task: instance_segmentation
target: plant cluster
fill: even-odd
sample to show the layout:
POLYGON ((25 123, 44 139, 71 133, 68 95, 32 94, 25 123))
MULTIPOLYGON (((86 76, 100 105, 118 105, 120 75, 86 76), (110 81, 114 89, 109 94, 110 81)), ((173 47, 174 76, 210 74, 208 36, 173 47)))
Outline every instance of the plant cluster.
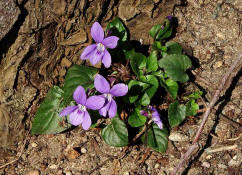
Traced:
POLYGON ((46 97, 39 107, 32 124, 32 134, 53 134, 63 132, 71 127, 81 125, 84 130, 88 130, 90 127, 102 127, 101 135, 105 142, 110 145, 118 147, 130 145, 137 135, 141 136, 140 140, 148 146, 159 152, 165 152, 167 148, 169 129, 179 125, 184 121, 187 116, 195 116, 199 107, 196 101, 201 96, 201 92, 195 92, 187 96, 179 97, 179 84, 187 82, 189 78, 186 72, 192 65, 191 60, 187 56, 183 54, 182 48, 178 43, 167 40, 171 38, 173 30, 173 18, 169 15, 165 20, 163 24, 159 24, 152 27, 149 33, 153 39, 153 43, 148 52, 138 52, 142 46, 136 46, 133 41, 130 41, 128 31, 125 26, 119 18, 115 19, 108 24, 105 33, 100 24, 96 21, 91 28, 91 34, 95 43, 86 47, 79 58, 94 65, 101 63, 104 65, 100 68, 86 66, 89 64, 74 65, 68 70, 63 87, 55 86, 50 89, 46 97), (168 112, 162 112, 160 107, 165 100, 165 96, 169 98, 166 100, 168 112), (144 127, 147 129, 145 133, 141 133, 144 127), (104 121, 101 126, 99 118, 104 121))

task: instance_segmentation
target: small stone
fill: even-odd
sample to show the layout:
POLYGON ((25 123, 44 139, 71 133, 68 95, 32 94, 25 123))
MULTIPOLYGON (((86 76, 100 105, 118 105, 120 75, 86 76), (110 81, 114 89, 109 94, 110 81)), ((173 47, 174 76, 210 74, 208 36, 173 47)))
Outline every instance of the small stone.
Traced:
POLYGON ((224 40, 225 40, 225 35, 222 33, 217 33, 216 36, 224 40))
POLYGON ((57 175, 63 175, 63 171, 62 170, 58 170, 57 173, 57 175))
POLYGON ((40 175, 40 172, 37 170, 30 170, 32 171, 28 171, 26 175, 40 175))
POLYGON ((154 167, 156 169, 158 169, 160 166, 159 162, 158 164, 157 162, 154 167))
POLYGON ((218 164, 218 167, 222 169, 227 169, 227 166, 223 164, 218 164))
POLYGON ((65 172, 65 175, 71 175, 73 174, 69 171, 65 172))
POLYGON ((207 162, 203 162, 202 165, 203 167, 210 168, 210 164, 207 162))
POLYGON ((212 155, 209 155, 205 158, 208 160, 210 160, 212 157, 212 155))
POLYGON ((159 3, 161 1, 159 0, 153 0, 154 3, 159 3))
POLYGON ((67 154, 66 156, 68 160, 73 160, 80 156, 79 152, 73 149, 70 149, 67 154))
POLYGON ((213 69, 214 67, 215 69, 220 67, 224 64, 223 63, 222 61, 218 61, 213 65, 213 69))
POLYGON ((31 142, 31 146, 34 148, 38 146, 37 143, 33 142, 32 144, 31 142))
POLYGON ((83 147, 82 149, 81 147, 81 153, 83 154, 87 153, 87 149, 83 147))
POLYGON ((53 164, 54 165, 50 165, 49 168, 52 169, 57 169, 58 168, 57 165, 53 164))
POLYGON ((127 171, 126 173, 125 171, 123 175, 129 175, 131 174, 127 171))
POLYGON ((172 132, 169 137, 170 140, 173 141, 181 142, 184 141, 188 141, 189 139, 189 137, 185 135, 178 132, 172 132))
POLYGON ((242 160, 241 161, 242 157, 240 156, 235 155, 228 163, 229 166, 232 167, 239 166, 240 165, 242 160))

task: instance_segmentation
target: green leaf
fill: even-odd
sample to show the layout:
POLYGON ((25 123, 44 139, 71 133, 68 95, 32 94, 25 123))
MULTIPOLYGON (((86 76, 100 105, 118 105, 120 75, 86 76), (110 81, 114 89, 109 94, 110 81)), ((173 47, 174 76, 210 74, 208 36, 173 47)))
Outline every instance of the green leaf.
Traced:
POLYGON ((120 19, 118 18, 116 18, 108 24, 106 28, 106 30, 110 30, 111 31, 111 35, 113 35, 119 37, 120 40, 123 41, 127 41, 128 37, 128 33, 124 25, 120 19))
POLYGON ((146 92, 145 92, 139 101, 140 104, 144 106, 146 106, 150 104, 150 98, 146 92))
POLYGON ((157 125, 153 123, 149 130, 148 129, 147 137, 145 133, 141 138, 142 142, 145 143, 150 147, 156 151, 161 152, 165 152, 167 148, 168 144, 168 130, 166 128, 160 129, 157 125))
POLYGON ((155 50, 162 50, 163 47, 161 42, 159 41, 155 41, 152 46, 152 49, 155 50))
POLYGON ((194 99, 190 100, 186 103, 186 116, 195 116, 196 115, 199 108, 199 106, 195 101, 194 99))
POLYGON ((146 83, 135 80, 130 80, 128 84, 129 92, 128 90, 128 95, 129 101, 130 103, 134 103, 139 97, 141 95, 142 95, 145 90, 149 87, 150 87, 150 85, 146 83))
POLYGON ((140 114, 140 108, 135 108, 135 110, 130 116, 128 119, 128 122, 131 127, 139 127, 144 125, 146 121, 147 117, 144 116, 140 114))
POLYGON ((155 37, 158 33, 160 29, 161 31, 161 26, 163 25, 160 24, 156 24, 158 25, 154 25, 149 32, 149 33, 151 36, 151 37, 155 38, 155 37))
POLYGON ((63 89, 64 91, 64 97, 65 105, 68 105, 73 99, 73 93, 76 88, 80 85, 84 87, 85 89, 94 87, 93 86, 94 76, 97 73, 98 69, 81 65, 74 65, 67 71, 67 75, 66 75, 63 89))
POLYGON ((158 68, 157 53, 156 51, 153 51, 150 55, 147 60, 147 72, 152 72, 157 70, 158 68))
POLYGON ((165 27, 161 27, 161 31, 160 29, 156 37, 156 40, 161 40, 169 38, 172 34, 172 28, 171 23, 170 21, 166 19, 164 22, 163 26, 165 27))
POLYGON ((162 25, 159 24, 152 27, 149 33, 155 40, 162 40, 170 37, 172 33, 172 28, 171 23, 170 21, 166 19, 164 22, 164 24, 162 25))
POLYGON ((165 80, 161 80, 161 85, 169 92, 173 99, 176 99, 178 91, 178 89, 179 87, 177 82, 172 80, 173 79, 169 79, 165 80))
POLYGON ((190 98, 196 100, 200 98, 201 98, 201 97, 203 93, 202 91, 197 91, 193 93, 188 96, 190 98))
POLYGON ((177 126, 181 123, 182 123, 186 116, 186 106, 182 104, 179 104, 178 101, 175 102, 169 105, 168 114, 168 118, 170 126, 173 127, 177 126))
POLYGON ((134 73, 138 76, 143 75, 143 70, 146 66, 146 63, 147 59, 143 54, 139 53, 134 53, 133 56, 130 61, 131 67, 134 73))
POLYGON ((144 77, 146 77, 146 82, 150 84, 152 86, 146 90, 146 91, 150 98, 154 97, 153 96, 156 92, 158 88, 159 84, 158 80, 157 80, 156 76, 152 75, 148 75, 144 77))
POLYGON ((63 108, 64 107, 62 102, 63 90, 57 86, 53 86, 48 92, 47 95, 44 100, 40 105, 36 113, 32 124, 31 133, 34 134, 54 134, 59 133, 66 130, 66 129, 70 128, 71 125, 67 124, 68 123, 62 122, 66 119, 64 117, 60 117, 59 114, 60 112, 63 108), (63 127, 62 123, 66 124, 63 127))
POLYGON ((111 124, 107 125, 102 131, 102 137, 106 143, 112 146, 119 147, 125 146, 128 145, 128 132, 127 128, 125 124, 120 118, 116 116, 111 120, 111 124))
POLYGON ((174 80, 175 81, 186 82, 189 78, 185 71, 192 66, 191 60, 186 56, 185 55, 171 54, 172 55, 168 55, 162 59, 158 62, 160 67, 164 69, 168 76, 174 80))
POLYGON ((168 42, 165 44, 168 50, 167 51, 168 54, 182 54, 182 48, 178 43, 171 41, 169 42, 168 42))

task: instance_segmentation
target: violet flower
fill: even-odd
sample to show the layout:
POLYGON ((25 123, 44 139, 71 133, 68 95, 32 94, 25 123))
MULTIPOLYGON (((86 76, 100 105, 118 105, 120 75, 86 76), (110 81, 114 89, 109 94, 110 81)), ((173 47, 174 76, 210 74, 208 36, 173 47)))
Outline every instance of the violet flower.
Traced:
POLYGON ((105 98, 105 103, 103 107, 99 110, 99 114, 105 117, 107 117, 106 116, 108 112, 109 118, 113 118, 116 115, 117 111, 117 105, 113 98, 113 97, 117 97, 126 95, 128 91, 128 86, 122 83, 119 83, 115 85, 110 89, 110 85, 106 79, 102 76, 98 74, 95 76, 94 85, 95 87, 98 92, 102 93, 102 95, 99 95, 105 98))
POLYGON ((87 99, 85 91, 83 87, 82 86, 78 86, 74 92, 73 95, 73 99, 76 101, 77 105, 75 106, 69 106, 65 108, 60 112, 60 116, 62 117, 63 116, 69 115, 70 122, 71 124, 76 126, 82 124, 82 128, 85 130, 89 129, 89 128, 91 125, 91 119, 87 109, 97 110, 101 108, 104 105, 105 101, 102 97, 98 96, 92 96, 87 99))
MULTIPOLYGON (((152 119, 158 126, 161 130, 163 128, 163 124, 160 118, 160 116, 158 112, 155 107, 149 106, 148 109, 149 110, 151 111, 152 119)), ((146 111, 142 110, 140 113, 142 114, 140 115, 143 115, 147 117, 148 117, 149 113, 146 111)))
POLYGON ((91 63, 91 64, 95 65, 96 64, 100 61, 104 64, 105 68, 106 68, 110 67, 111 63, 111 56, 109 52, 108 52, 106 48, 112 48, 112 49, 116 47, 118 42, 119 38, 115 36, 110 36, 106 38, 104 38, 104 32, 101 26, 98 22, 96 22, 92 25, 91 30, 91 35, 94 40, 97 43, 86 47, 80 57, 83 60, 89 59, 91 63))
POLYGON ((171 16, 167 16, 166 18, 171 21, 173 17, 174 16, 169 15, 171 16))

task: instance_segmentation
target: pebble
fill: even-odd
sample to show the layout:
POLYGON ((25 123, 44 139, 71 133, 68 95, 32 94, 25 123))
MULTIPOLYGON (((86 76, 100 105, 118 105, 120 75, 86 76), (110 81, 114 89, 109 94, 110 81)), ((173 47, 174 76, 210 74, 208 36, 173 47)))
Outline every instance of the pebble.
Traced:
POLYGON ((203 162, 202 165, 203 167, 210 168, 210 164, 207 162, 203 162))
POLYGON ((212 155, 209 155, 205 158, 208 160, 210 160, 212 157, 212 155))
POLYGON ((123 175, 129 175, 131 174, 127 171, 126 173, 125 171, 123 175))
POLYGON ((32 144, 31 142, 31 146, 34 148, 38 146, 37 143, 33 142, 32 144))
POLYGON ((185 141, 189 141, 189 137, 185 135, 178 132, 172 132, 169 137, 170 140, 173 141, 180 142, 185 141))
POLYGON ((81 147, 81 153, 83 154, 87 153, 87 149, 83 147, 82 149, 81 147))
POLYGON ((232 167, 237 166, 239 166, 241 163, 241 157, 236 155, 228 162, 228 165, 232 167))
POLYGON ((214 67, 215 69, 220 67, 224 64, 223 63, 222 61, 218 61, 213 65, 213 69, 214 67))
POLYGON ((58 168, 57 165, 53 164, 52 166, 51 164, 49 168, 52 169, 57 169, 58 168))
POLYGON ((80 156, 79 152, 73 149, 69 150, 66 156, 68 160, 73 160, 80 156))
POLYGON ((227 166, 223 164, 218 164, 218 167, 222 169, 227 169, 227 166))
POLYGON ((32 170, 26 173, 28 174, 25 175, 40 175, 40 172, 37 170, 32 170))
POLYGON ((154 167, 156 169, 158 169, 160 166, 159 162, 158 164, 157 162, 154 167))
POLYGON ((69 171, 65 172, 65 175, 71 175, 73 174, 69 171))

